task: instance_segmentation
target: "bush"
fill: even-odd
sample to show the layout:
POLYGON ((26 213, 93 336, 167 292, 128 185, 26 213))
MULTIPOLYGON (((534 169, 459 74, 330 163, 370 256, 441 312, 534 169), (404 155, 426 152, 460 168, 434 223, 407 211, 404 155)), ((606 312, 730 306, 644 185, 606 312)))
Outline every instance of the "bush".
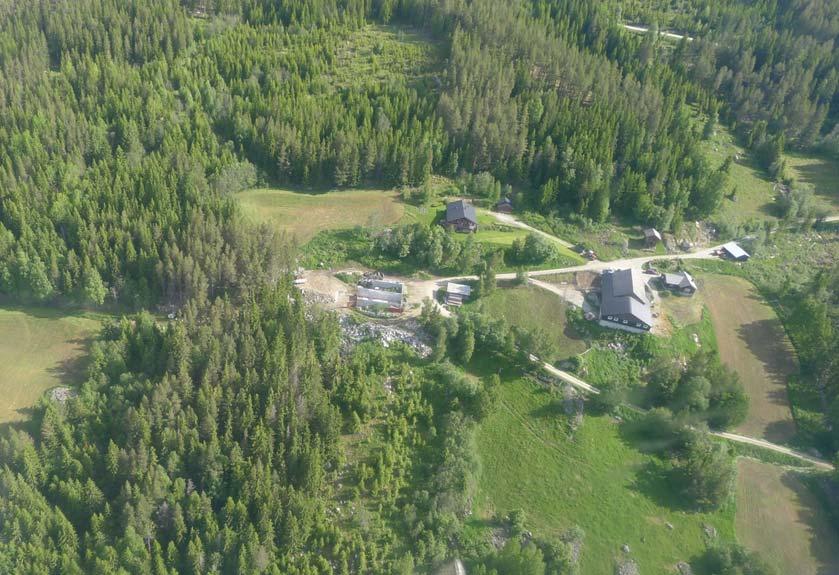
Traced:
POLYGON ((778 575, 777 569, 767 563, 755 553, 750 553, 739 545, 735 544, 713 546, 708 549, 699 562, 698 569, 713 575, 778 575))
POLYGON ((707 433, 693 432, 686 444, 684 453, 677 463, 675 470, 675 478, 680 484, 683 495, 701 509, 716 509, 728 500, 731 494, 735 475, 734 459, 730 454, 726 444, 713 441, 707 433))

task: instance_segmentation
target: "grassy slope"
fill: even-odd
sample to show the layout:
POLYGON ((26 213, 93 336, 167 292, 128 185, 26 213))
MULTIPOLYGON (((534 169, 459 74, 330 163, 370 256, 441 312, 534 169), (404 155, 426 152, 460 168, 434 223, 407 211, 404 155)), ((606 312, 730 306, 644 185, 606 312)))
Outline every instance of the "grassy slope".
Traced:
POLYGON ((725 189, 726 196, 722 201, 718 214, 722 219, 740 223, 753 219, 775 219, 772 207, 774 197, 773 184, 766 174, 755 164, 749 153, 736 143, 734 136, 724 126, 718 126, 716 133, 711 139, 702 142, 702 148, 713 169, 717 169, 727 158, 739 155, 740 159, 732 163, 725 189), (729 199, 728 195, 736 188, 736 200, 729 199))
POLYGON ((502 373, 503 384, 498 407, 480 426, 477 441, 482 467, 476 510, 479 518, 488 519, 495 513, 503 514, 522 508, 534 532, 555 537, 572 525, 580 525, 586 533, 582 562, 583 574, 607 574, 612 572, 615 558, 621 554, 620 547, 627 543, 643 574, 671 574, 677 561, 690 559, 704 550, 702 524, 713 525, 725 540, 733 539, 733 504, 714 514, 691 513, 679 508, 674 494, 656 471, 656 460, 639 452, 621 439, 617 424, 608 417, 588 417, 572 439, 568 436, 554 396, 536 383, 502 373))
POLYGON ((481 299, 478 304, 485 312, 497 317, 503 317, 509 324, 528 329, 540 328, 544 330, 553 342, 557 350, 556 357, 550 360, 565 358, 584 352, 587 346, 568 324, 566 314, 569 305, 556 294, 531 286, 508 289, 498 289, 489 296, 481 299))
POLYGON ((256 221, 265 222, 305 243, 322 230, 351 228, 358 225, 378 227, 395 223, 403 217, 404 207, 395 191, 373 190, 358 190, 334 191, 312 194, 276 189, 255 189, 236 194, 245 212, 256 221))
POLYGON ((0 403, 0 422, 18 421, 25 417, 27 408, 33 405, 45 391, 57 385, 74 383, 80 374, 79 360, 89 340, 99 329, 101 320, 92 314, 68 315, 59 311, 43 308, 2 308, 0 312, 0 389, 3 399, 0 403))
POLYGON ((807 156, 795 153, 786 153, 785 157, 789 174, 799 183, 811 188, 817 196, 824 200, 827 205, 831 206, 835 213, 839 213, 839 162, 824 157, 812 156, 807 156))
POLYGON ((740 278, 730 276, 708 275, 701 278, 701 290, 714 296, 706 297, 718 339, 721 358, 728 365, 737 371, 750 398, 750 409, 746 420, 736 431, 780 443, 789 442, 795 431, 786 391, 787 378, 797 370, 795 355, 780 321, 771 307, 765 303, 750 283, 740 278))
POLYGON ((760 552, 763 557, 779 568, 779 572, 800 575, 817 575, 839 572, 839 551, 835 544, 837 534, 820 507, 819 501, 796 474, 781 467, 741 458, 738 465, 736 527, 737 537, 747 548, 760 552))

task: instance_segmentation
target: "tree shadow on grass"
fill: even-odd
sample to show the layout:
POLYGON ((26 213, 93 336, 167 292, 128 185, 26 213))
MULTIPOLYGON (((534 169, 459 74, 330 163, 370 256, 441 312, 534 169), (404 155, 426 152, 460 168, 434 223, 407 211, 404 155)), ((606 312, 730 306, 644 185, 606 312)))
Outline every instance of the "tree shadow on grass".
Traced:
POLYGON ((788 471, 782 475, 781 480, 782 484, 794 493, 798 510, 797 521, 806 526, 810 536, 810 554, 818 564, 816 575, 834 575, 839 572, 839 552, 836 551, 835 542, 839 537, 835 526, 828 519, 824 510, 812 487, 794 472, 788 471))
POLYGON ((34 407, 23 407, 14 411, 22 418, 19 420, 0 423, 0 437, 5 437, 11 431, 22 431, 34 438, 38 437, 41 424, 40 419, 35 416, 37 413, 34 407))
POLYGON ((637 472, 630 488, 643 495, 659 506, 676 511, 690 512, 696 510, 678 491, 679 480, 673 467, 668 462, 653 458, 640 468, 637 472))

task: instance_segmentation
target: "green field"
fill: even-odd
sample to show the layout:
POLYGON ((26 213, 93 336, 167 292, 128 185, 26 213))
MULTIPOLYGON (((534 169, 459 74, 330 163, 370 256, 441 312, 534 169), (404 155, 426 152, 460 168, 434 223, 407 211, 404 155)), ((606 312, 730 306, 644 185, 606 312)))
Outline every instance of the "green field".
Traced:
POLYGON ((60 311, 43 308, 0 308, 0 389, 3 399, 0 403, 0 422, 18 421, 27 417, 27 408, 33 406, 45 391, 55 386, 77 383, 81 370, 80 359, 90 339, 100 329, 101 317, 85 314, 65 314, 60 311))
POLYGON ((718 217, 732 224, 738 224, 754 219, 775 219, 773 207, 775 194, 772 181, 756 164, 748 152, 736 143, 734 136, 723 126, 718 126, 716 133, 711 139, 702 142, 701 147, 714 170, 720 167, 726 159, 740 157, 732 162, 725 189, 725 196, 718 211, 718 217), (729 197, 734 190, 734 200, 729 197))
POLYGON ((731 276, 705 275, 700 278, 700 289, 704 291, 719 345, 720 357, 726 364, 737 372, 750 399, 749 413, 745 422, 738 427, 737 432, 779 443, 788 443, 795 434, 795 425, 793 421, 786 386, 788 377, 797 371, 797 362, 794 351, 775 312, 760 296, 753 286, 744 279, 731 276))
POLYGON ((821 504, 799 475, 782 467, 759 462, 749 459, 740 459, 738 464, 736 530, 739 541, 749 549, 758 552, 783 574, 808 575, 825 575, 839 572, 839 550, 836 546, 837 533, 824 512, 821 504))
POLYGON ((549 359, 553 361, 576 355, 586 350, 586 343, 568 324, 566 315, 569 305, 556 294, 533 286, 525 286, 507 289, 497 289, 492 294, 479 300, 477 304, 484 312, 496 317, 502 317, 511 325, 527 329, 541 328, 551 340, 557 352, 555 357, 549 359))
POLYGON ((256 221, 267 223, 297 239, 299 243, 304 244, 320 231, 352 228, 356 226, 377 227, 389 225, 397 222, 404 216, 404 207, 395 191, 369 190, 332 191, 320 193, 307 193, 278 189, 255 189, 242 192, 236 196, 247 215, 256 221))
POLYGON ((477 440, 482 472, 475 508, 478 522, 519 509, 524 511, 528 526, 537 536, 558 537, 572 525, 579 525, 586 533, 582 555, 582 574, 601 575, 613 573, 615 558, 622 556, 621 545, 630 545, 629 557, 635 559, 644 575, 673 574, 677 562, 691 560, 705 550, 703 525, 714 526, 722 540, 734 540, 734 505, 728 505, 721 511, 709 514, 695 513, 683 509, 659 469, 660 461, 638 451, 621 437, 617 422, 606 416, 586 416, 581 427, 570 437, 556 396, 541 386, 508 371, 503 373, 498 408, 480 425, 477 440))
POLYGON ((796 182, 809 188, 828 205, 832 207, 834 213, 839 213, 839 162, 827 158, 814 156, 806 156, 794 153, 786 153, 785 157, 789 174, 796 182))

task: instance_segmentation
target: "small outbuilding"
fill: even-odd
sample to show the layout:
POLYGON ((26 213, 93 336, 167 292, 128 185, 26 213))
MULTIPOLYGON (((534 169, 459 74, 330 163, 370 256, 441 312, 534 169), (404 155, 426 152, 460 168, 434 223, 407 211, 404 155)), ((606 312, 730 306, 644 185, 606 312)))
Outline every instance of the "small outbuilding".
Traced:
POLYGON ((446 286, 446 296, 445 301, 446 305, 456 306, 460 306, 471 296, 471 287, 467 285, 448 282, 446 286))
POLYGON ((514 209, 512 201, 507 196, 498 201, 495 207, 495 210, 500 213, 512 213, 514 209))
POLYGON ((668 273, 662 274, 662 280, 665 286, 672 291, 679 294, 693 296, 698 289, 697 285, 693 277, 687 272, 681 271, 683 272, 668 273))
POLYGON ((451 230, 468 233, 477 231, 478 227, 478 222, 475 207, 470 203, 464 200, 459 200, 448 203, 446 209, 445 227, 451 230))
POLYGON ((654 228, 648 228, 644 230, 645 245, 648 247, 654 247, 661 242, 663 238, 659 231, 654 228))
POLYGON ((729 242, 722 246, 721 250, 724 256, 735 261, 745 261, 751 257, 740 245, 735 242, 729 242))

